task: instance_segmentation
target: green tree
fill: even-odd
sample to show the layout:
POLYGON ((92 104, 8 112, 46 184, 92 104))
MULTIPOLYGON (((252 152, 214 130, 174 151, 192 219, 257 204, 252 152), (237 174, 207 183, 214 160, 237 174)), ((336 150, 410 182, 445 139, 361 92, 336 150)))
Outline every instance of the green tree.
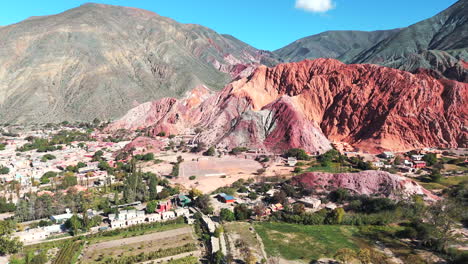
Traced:
POLYGON ((329 213, 327 216, 326 221, 329 224, 341 224, 343 220, 345 213, 344 209, 340 207, 341 208, 337 208, 329 213))
POLYGON ((0 165, 0 175, 5 175, 9 173, 10 171, 10 169, 9 168, 2 165, 1 167, 0 165))
POLYGON ((158 181, 156 175, 152 174, 150 174, 149 179, 149 199, 152 200, 156 200, 157 198, 157 189, 158 181))
POLYGON ((245 204, 238 204, 240 205, 236 205, 234 209, 234 214, 237 220, 246 220, 250 218, 252 214, 252 210, 248 208, 249 207, 245 204))
POLYGON ((284 156, 289 157, 294 157, 299 160, 309 160, 310 158, 305 151, 305 150, 297 148, 291 148, 293 149, 289 149, 284 155, 284 156))
POLYGON ((430 176, 429 176, 432 182, 436 182, 437 183, 441 181, 442 177, 442 176, 439 170, 435 169, 434 168, 431 172, 430 176))
POLYGON ((424 162, 425 160, 427 164, 429 166, 431 166, 437 163, 437 158, 436 154, 432 153, 428 153, 430 154, 426 154, 423 158, 424 162))
POLYGON ((76 236, 81 228, 83 227, 81 219, 75 214, 71 217, 71 218, 66 221, 65 226, 70 229, 71 232, 73 236, 76 236))
POLYGON ((225 258, 224 254, 220 251, 218 251, 214 254, 213 259, 213 263, 216 264, 224 264, 225 262, 225 258))
POLYGON ((201 211, 202 213, 207 214, 211 214, 213 213, 213 209, 211 205, 211 199, 209 195, 204 194, 204 195, 199 196, 195 201, 194 203, 196 207, 198 207, 201 211))
POLYGON ((76 177, 72 174, 67 174, 69 175, 65 175, 62 180, 61 187, 62 189, 66 189, 73 186, 77 185, 77 177, 76 177))
POLYGON ((214 147, 212 145, 207 151, 202 154, 205 156, 214 156, 216 155, 216 151, 214 147))
POLYGON ((147 203, 146 208, 146 212, 149 213, 154 213, 156 210, 158 203, 157 201, 151 201, 147 203))
POLYGON ((222 221, 226 221, 228 222, 237 220, 234 214, 231 210, 226 208, 222 208, 220 212, 220 220, 222 221))
POLYGON ((15 229, 16 224, 12 221, 8 220, 6 221, 0 221, 0 255, 11 254, 17 253, 21 249, 23 245, 19 240, 18 238, 12 238, 10 237, 12 233, 15 229))

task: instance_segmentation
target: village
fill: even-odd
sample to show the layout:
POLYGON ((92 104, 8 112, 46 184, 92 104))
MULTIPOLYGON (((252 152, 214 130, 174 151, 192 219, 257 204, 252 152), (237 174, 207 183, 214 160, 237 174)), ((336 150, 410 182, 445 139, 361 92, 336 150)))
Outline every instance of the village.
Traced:
MULTIPOLYGON (((16 210, 5 210, 0 215, 3 220, 15 219, 18 228, 11 234, 27 247, 55 241, 65 241, 77 236, 91 237, 108 232, 175 222, 196 226, 210 237, 190 254, 214 258, 219 251, 224 256, 236 254, 238 258, 246 257, 234 252, 236 242, 232 236, 218 234, 224 223, 234 220, 261 221, 279 217, 285 218, 291 212, 303 214, 321 214, 326 219, 351 203, 340 199, 330 198, 330 193, 340 194, 340 189, 330 189, 311 192, 291 183, 291 178, 308 172, 339 173, 357 173, 368 170, 385 171, 412 179, 424 186, 441 185, 441 179, 466 177, 466 150, 423 149, 404 153, 383 152, 378 154, 360 153, 349 147, 342 149, 336 144, 335 149, 324 154, 308 153, 300 149, 292 149, 282 154, 269 153, 264 150, 241 147, 226 149, 204 146, 196 141, 197 135, 194 131, 186 135, 158 135, 150 138, 142 132, 128 132, 117 139, 100 129, 90 129, 67 125, 50 130, 46 128, 16 132, 4 132, 1 143, 4 147, 0 152, 1 181, 3 188, 0 193, 5 204, 16 204, 16 210), (102 203, 96 206, 81 205, 69 208, 62 205, 51 213, 21 215, 21 202, 26 207, 35 199, 64 199, 60 197, 78 197, 82 195, 92 195, 91 204, 102 203), (443 160, 449 162, 441 165, 438 161, 443 160), (440 166, 435 176, 435 165, 440 166), (142 197, 135 193, 139 191, 144 193, 142 197), (133 184, 137 186, 132 189, 128 186, 133 184), (130 175, 136 179, 129 180, 130 175)), ((79 257, 82 261, 103 258, 85 250, 79 257)), ((259 260, 269 258, 264 251, 251 251, 252 256, 259 260)), ((188 230, 187 235, 195 237, 197 232, 188 230)), ((347 190, 347 197, 354 195, 347 190)), ((434 187, 434 193, 440 192, 434 187)))

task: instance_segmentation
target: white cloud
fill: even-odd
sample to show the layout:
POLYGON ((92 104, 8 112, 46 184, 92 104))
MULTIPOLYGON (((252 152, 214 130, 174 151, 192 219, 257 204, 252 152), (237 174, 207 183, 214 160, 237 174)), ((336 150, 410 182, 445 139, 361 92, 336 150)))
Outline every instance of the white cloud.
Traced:
POLYGON ((300 9, 304 9, 304 10, 313 12, 322 13, 326 12, 334 8, 336 6, 335 5, 332 0, 296 0, 296 4, 295 7, 300 9))

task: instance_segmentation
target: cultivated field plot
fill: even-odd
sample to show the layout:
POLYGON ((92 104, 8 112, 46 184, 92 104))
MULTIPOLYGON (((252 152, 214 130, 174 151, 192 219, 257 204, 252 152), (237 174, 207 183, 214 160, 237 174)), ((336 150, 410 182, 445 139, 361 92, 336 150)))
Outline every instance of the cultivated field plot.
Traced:
POLYGON ((262 254, 261 244, 258 240, 255 232, 253 229, 251 224, 242 222, 233 222, 224 224, 225 232, 227 236, 230 249, 234 259, 242 259, 243 255, 242 253, 243 247, 248 247, 255 254, 258 259, 267 258, 262 254))
POLYGON ((168 252, 172 249, 182 247, 188 244, 194 244, 196 243, 191 226, 177 229, 138 236, 103 242, 87 246, 84 250, 80 263, 100 263, 105 261, 110 258, 120 258, 132 256, 136 256, 143 253, 154 252, 158 251, 163 252, 168 252))
POLYGON ((359 249, 357 242, 353 239, 353 235, 357 235, 358 227, 342 226, 312 226, 296 225, 280 223, 260 223, 255 225, 256 230, 262 239, 267 254, 271 256, 280 256, 288 260, 303 260, 307 262, 324 257, 332 257, 338 249, 344 248, 359 249))

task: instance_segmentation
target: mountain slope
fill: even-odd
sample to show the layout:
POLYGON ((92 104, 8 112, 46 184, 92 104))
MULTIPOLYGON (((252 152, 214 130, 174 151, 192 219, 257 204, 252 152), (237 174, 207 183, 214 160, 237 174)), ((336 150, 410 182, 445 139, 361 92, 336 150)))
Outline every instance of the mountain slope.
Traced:
POLYGON ((138 9, 96 4, 87 4, 57 15, 31 18, 16 24, 0 28, 0 99, 0 118, 5 122, 56 122, 64 120, 88 120, 98 117, 102 119, 119 117, 132 107, 141 103, 168 96, 179 96, 199 85, 205 85, 213 89, 219 89, 232 79, 231 70, 239 64, 255 64, 268 61, 269 53, 259 51, 232 37, 226 37, 200 25, 182 24, 148 11, 138 9))
POLYGON ((397 33, 399 29, 387 30, 367 32, 363 31, 329 31, 303 38, 273 52, 286 62, 300 61, 305 59, 326 58, 333 58, 338 59, 346 63, 351 61, 356 55, 372 47, 377 43, 397 33))
POLYGON ((433 17, 410 26, 402 30, 393 36, 379 43, 372 48, 360 54, 353 59, 353 63, 375 63, 400 69, 410 71, 414 71, 418 68, 431 68, 443 74, 459 70, 458 76, 450 76, 463 81, 468 82, 468 75, 460 60, 468 61, 468 0, 461 0, 442 12, 433 17))
POLYGON ((304 59, 322 57, 338 59, 346 63, 372 63, 413 72, 421 68, 431 69, 434 75, 440 78, 442 76, 468 83, 468 70, 463 61, 468 61, 468 0, 461 0, 433 17, 402 29, 384 31, 368 32, 344 31, 332 31, 304 38, 274 52, 285 61, 300 61, 304 59))
POLYGON ((154 134, 164 131, 168 134, 177 134, 189 132, 196 128, 203 128, 203 132, 196 138, 210 145, 230 148, 238 146, 261 148, 280 153, 289 148, 299 147, 311 152, 323 152, 330 149, 330 141, 348 143, 362 150, 373 152, 384 150, 402 151, 426 147, 467 147, 468 137, 468 110, 465 106, 468 102, 468 84, 445 79, 438 80, 425 72, 415 74, 395 69, 369 64, 359 64, 347 65, 333 59, 318 59, 294 63, 280 64, 272 68, 261 66, 250 76, 230 83, 222 91, 207 97, 207 92, 193 91, 202 95, 207 99, 193 103, 192 96, 179 100, 169 98, 142 105, 134 109, 122 118, 109 126, 109 131, 122 128, 137 129, 141 126, 150 128, 154 134))

